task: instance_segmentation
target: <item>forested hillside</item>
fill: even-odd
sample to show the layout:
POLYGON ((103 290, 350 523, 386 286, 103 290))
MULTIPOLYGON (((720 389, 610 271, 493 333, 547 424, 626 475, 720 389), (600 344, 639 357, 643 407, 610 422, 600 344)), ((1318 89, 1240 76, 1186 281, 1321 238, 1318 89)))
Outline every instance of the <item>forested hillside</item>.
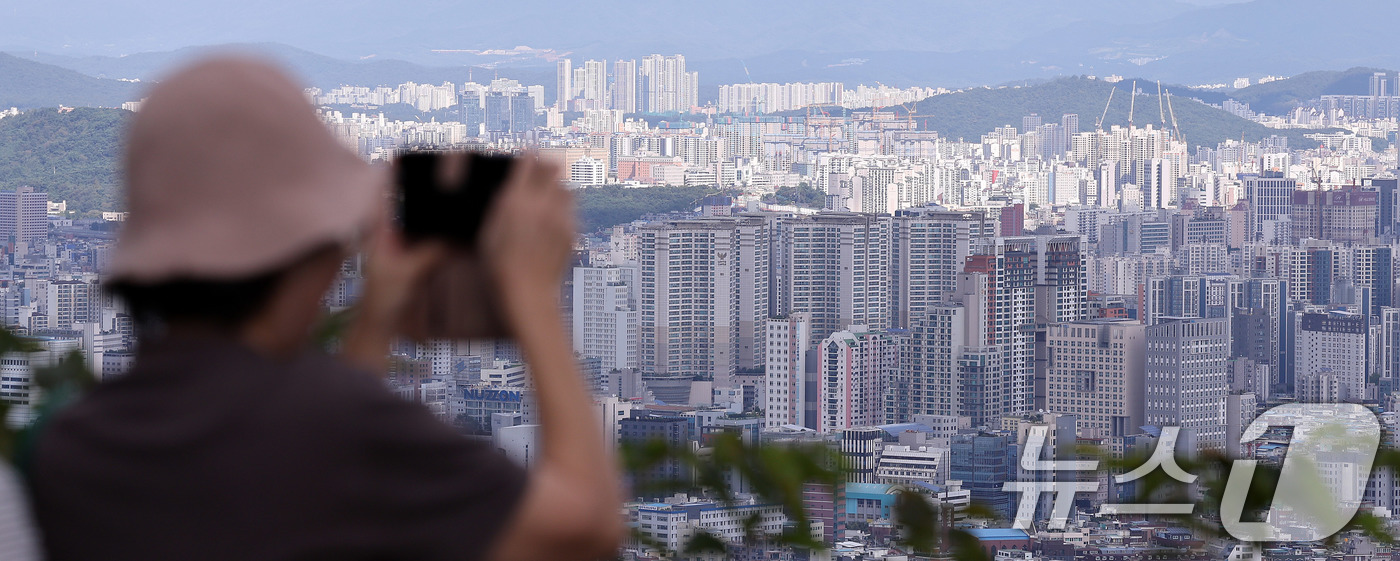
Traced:
POLYGON ((28 185, 49 192, 51 201, 68 200, 69 209, 81 212, 97 210, 114 210, 120 207, 119 174, 122 128, 132 113, 117 109, 79 108, 64 112, 47 107, 0 119, 0 163, 0 188, 7 189, 28 185))

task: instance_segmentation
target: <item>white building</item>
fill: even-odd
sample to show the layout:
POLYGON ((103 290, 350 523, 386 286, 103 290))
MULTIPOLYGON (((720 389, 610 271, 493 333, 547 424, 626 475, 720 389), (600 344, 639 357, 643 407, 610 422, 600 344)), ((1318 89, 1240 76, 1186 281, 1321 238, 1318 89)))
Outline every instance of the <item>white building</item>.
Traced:
MULTIPOLYGON (((760 534, 780 534, 788 520, 781 505, 759 504, 753 497, 739 498, 731 505, 723 505, 708 501, 693 500, 688 497, 679 496, 664 503, 649 503, 628 505, 630 524, 642 535, 656 541, 670 551, 680 551, 693 535, 701 531, 709 533, 723 541, 736 544, 743 541, 751 517, 757 516, 757 523, 753 529, 760 534)), ((643 548, 648 547, 633 540, 629 547, 643 548)))
POLYGON ((875 475, 877 483, 896 485, 910 485, 920 482, 941 484, 947 479, 949 455, 949 449, 930 446, 914 446, 886 445, 880 455, 875 475))
POLYGON ((580 187, 591 187, 606 184, 606 168, 603 161, 585 156, 570 163, 570 182, 580 187))
POLYGON ((0 400, 10 404, 11 408, 6 418, 0 420, 14 426, 24 425, 33 421, 37 414, 33 409, 39 402, 41 395, 39 388, 34 384, 34 369, 58 364, 71 352, 80 351, 82 347, 82 339, 75 337, 32 337, 28 339, 39 346, 40 351, 29 353, 11 353, 0 357, 0 400))
POLYGON ((707 218, 653 223, 639 228, 640 275, 638 301, 640 316, 639 370, 662 375, 689 375, 714 380, 716 389, 734 386, 732 376, 740 369, 752 369, 765 361, 763 342, 769 313, 768 296, 770 229, 765 218, 744 216, 707 218))
POLYGON ((765 380, 764 395, 761 407, 764 411, 764 429, 775 429, 784 425, 808 426, 809 422, 814 425, 816 421, 807 419, 804 406, 808 400, 805 377, 805 365, 812 350, 810 313, 796 312, 784 317, 770 318, 767 322, 767 336, 765 340, 765 380))
POLYGON ((602 367, 606 370, 637 367, 637 353, 639 317, 636 302, 637 269, 630 267, 576 267, 573 272, 572 333, 574 351, 584 356, 602 359, 602 367))

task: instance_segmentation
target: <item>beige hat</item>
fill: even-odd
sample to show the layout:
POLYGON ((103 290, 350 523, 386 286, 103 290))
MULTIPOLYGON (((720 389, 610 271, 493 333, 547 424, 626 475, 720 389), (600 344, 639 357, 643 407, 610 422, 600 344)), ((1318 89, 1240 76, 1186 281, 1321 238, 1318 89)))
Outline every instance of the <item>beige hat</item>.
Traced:
POLYGON ((109 273, 114 280, 149 284, 174 279, 218 280, 243 278, 271 271, 326 243, 352 243, 383 215, 388 174, 371 167, 334 139, 298 86, 276 67, 249 58, 221 57, 197 63, 174 74, 154 88, 131 124, 127 138, 125 170, 128 217, 117 244, 109 273))

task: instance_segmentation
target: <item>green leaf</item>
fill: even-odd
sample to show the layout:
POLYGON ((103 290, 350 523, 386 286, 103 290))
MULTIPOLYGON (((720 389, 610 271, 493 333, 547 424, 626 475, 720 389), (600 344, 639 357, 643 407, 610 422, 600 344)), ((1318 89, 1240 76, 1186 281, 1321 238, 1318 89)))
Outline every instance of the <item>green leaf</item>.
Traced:
POLYGON ((685 545, 683 552, 687 554, 720 553, 721 554, 727 552, 728 548, 727 544, 722 540, 713 534, 706 531, 699 531, 690 538, 685 545))

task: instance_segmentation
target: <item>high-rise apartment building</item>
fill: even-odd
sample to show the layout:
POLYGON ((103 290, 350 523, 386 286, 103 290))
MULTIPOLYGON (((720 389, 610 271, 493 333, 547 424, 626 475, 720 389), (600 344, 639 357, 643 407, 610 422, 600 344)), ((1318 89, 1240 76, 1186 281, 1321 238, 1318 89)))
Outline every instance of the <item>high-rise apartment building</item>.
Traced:
POLYGON ((993 343, 992 327, 996 320, 989 312, 991 284, 986 273, 966 273, 960 276, 958 290, 946 304, 935 306, 912 320, 900 354, 900 364, 890 384, 885 412, 886 423, 908 422, 920 414, 953 418, 962 417, 969 419, 972 426, 996 426, 1003 415, 1024 409, 1019 401, 1013 408, 1012 399, 1026 400, 1025 373, 1021 371, 1012 372, 1007 369, 1004 346, 993 343))
POLYGON ((892 222, 890 216, 850 213, 822 213, 814 215, 794 217, 784 220, 781 227, 785 297, 779 299, 788 303, 789 310, 810 312, 812 319, 812 337, 819 340, 851 325, 864 325, 873 330, 890 328, 889 279, 891 254, 890 247, 892 222))
POLYGON ((641 66, 639 70, 640 100, 644 102, 644 111, 650 113, 666 113, 687 112, 698 104, 698 75, 694 72, 687 72, 684 55, 667 56, 659 55, 650 55, 641 59, 641 66))
POLYGON ((564 58, 556 62, 556 106, 559 110, 564 111, 569 109, 568 103, 573 97, 573 76, 574 70, 572 64, 572 60, 568 58, 564 58))
POLYGON ((817 403, 815 380, 810 385, 807 376, 807 361, 814 358, 814 343, 811 337, 811 323, 810 314, 803 312, 795 312, 784 316, 768 319, 766 325, 764 378, 765 382, 763 404, 765 428, 774 429, 786 425, 816 428, 816 420, 807 414, 807 405, 817 403))
POLYGON ((48 192, 36 191, 33 187, 22 186, 12 191, 0 191, 0 236, 5 236, 10 243, 30 243, 48 236, 48 222, 47 218, 48 192))
POLYGON ((582 92, 581 97, 583 105, 581 109, 607 109, 607 82, 606 61, 596 60, 588 60, 584 62, 584 80, 581 86, 582 92))
POLYGON ((770 230, 764 217, 743 216, 659 222, 639 227, 640 278, 638 296, 640 316, 639 368, 646 373, 681 375, 714 380, 718 387, 728 387, 736 370, 754 368, 765 360, 763 340, 769 315, 768 284, 770 230))
POLYGON ((1034 406, 1034 347, 1037 316, 1065 317, 1067 322, 1082 319, 1087 311, 1082 288, 1085 278, 1082 261, 1075 264, 1060 261, 1068 255, 1054 248, 1060 245, 1072 245, 1077 260, 1078 236, 1048 237, 1043 241, 1058 240, 1055 244, 1046 244, 1034 236, 981 239, 966 262, 965 272, 982 274, 974 279, 985 283, 985 290, 977 290, 977 294, 985 296, 987 304, 983 310, 987 318, 985 345, 999 347, 1002 359, 1002 415, 1017 416, 1030 412, 1034 406), (1059 284, 1062 280, 1078 288, 1080 295, 1070 296, 1068 286, 1059 284), (1037 300, 1049 305, 1042 311, 1037 311, 1037 300), (1068 272, 1056 272, 1077 267, 1077 276, 1068 272))
POLYGON ((1226 398, 1229 392, 1229 364, 1230 333, 1227 320, 1189 317, 1162 317, 1157 324, 1146 327, 1144 414, 1146 424, 1157 426, 1181 426, 1184 440, 1178 443, 1182 450, 1225 450, 1226 398))
POLYGON ((636 368, 638 363, 637 343, 639 338, 639 313, 636 305, 637 269, 629 267, 575 267, 573 271, 572 330, 574 351, 583 356, 599 358, 604 369, 636 368))
POLYGON ((1047 410, 1053 413, 1071 414, 1077 417, 1077 427, 1080 436, 1112 437, 1116 425, 1121 436, 1125 430, 1135 432, 1144 421, 1143 402, 1144 353, 1146 339, 1144 326, 1131 320, 1101 320, 1055 324, 1047 328, 1048 363, 1047 370, 1047 410))
POLYGON ((1083 320, 1088 317, 1088 306, 1087 289, 1088 277, 1081 237, 1076 235, 1048 234, 1035 236, 1036 294, 1035 313, 1037 325, 1083 320))
POLYGON ((872 331, 862 325, 855 325, 826 337, 819 346, 819 384, 820 432, 828 433, 856 427, 866 427, 883 424, 886 381, 898 367, 900 348, 900 336, 882 331, 872 331))
POLYGON ((638 83, 637 64, 635 60, 616 60, 613 65, 613 80, 611 94, 610 108, 627 113, 636 113, 638 109, 638 83))
POLYGON ((977 239, 996 236, 997 223, 981 211, 965 212, 943 210, 935 207, 898 210, 892 222, 892 253, 890 277, 891 293, 891 324, 897 327, 909 327, 912 317, 922 315, 931 307, 942 303, 956 290, 957 276, 977 239))
POLYGON ((48 329, 65 330, 73 329, 75 323, 100 321, 101 288, 97 283, 77 280, 47 282, 45 308, 48 329))

